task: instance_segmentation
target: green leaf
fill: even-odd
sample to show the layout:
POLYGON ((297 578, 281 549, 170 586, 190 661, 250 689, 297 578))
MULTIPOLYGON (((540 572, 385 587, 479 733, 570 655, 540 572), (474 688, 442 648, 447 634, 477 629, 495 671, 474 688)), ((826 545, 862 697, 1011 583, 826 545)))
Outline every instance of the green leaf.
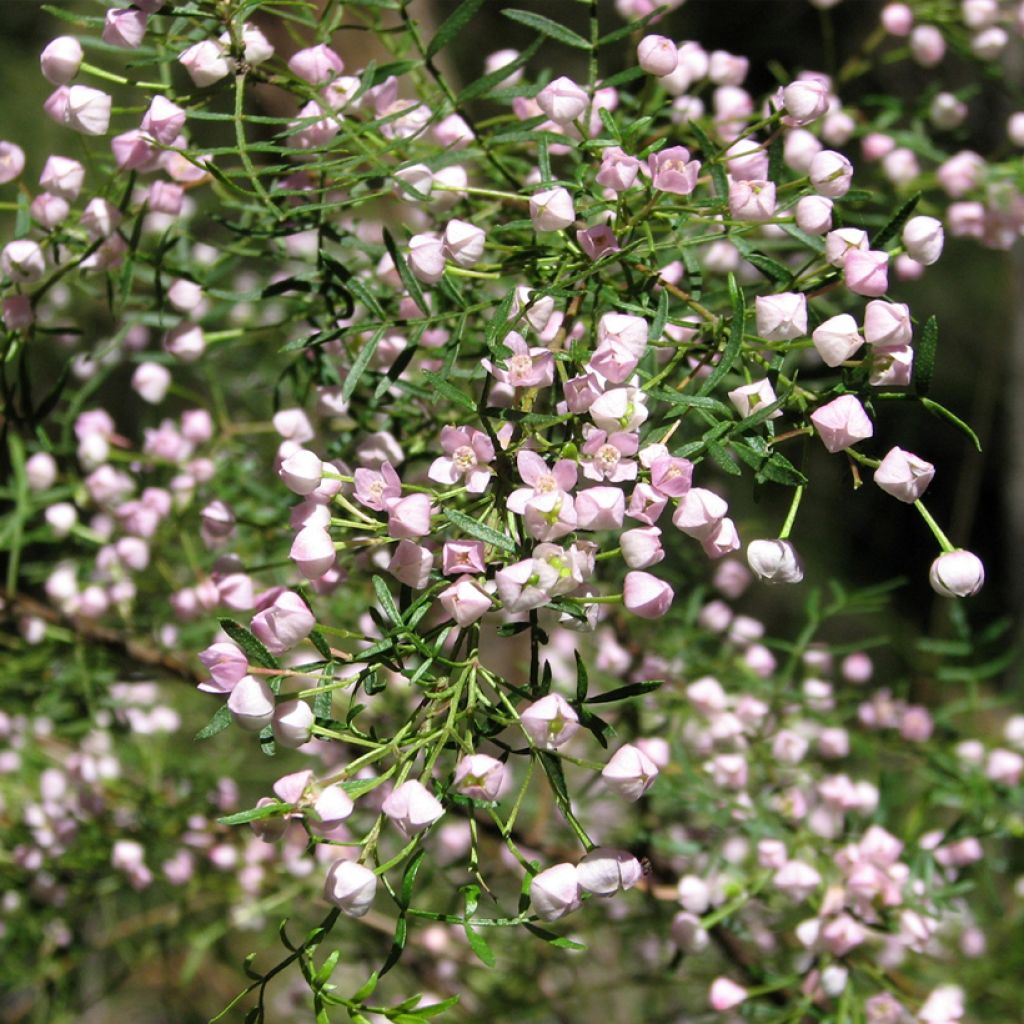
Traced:
POLYGON ((343 382, 341 395, 344 402, 350 400, 362 376, 374 355, 378 346, 388 328, 382 324, 364 344, 356 357, 343 382))
POLYGON ((232 723, 232 716, 226 704, 223 704, 217 711, 206 725, 195 734, 194 741, 201 741, 209 738, 226 729, 232 723))
POLYGON ((411 901, 416 878, 419 870, 426 855, 426 849, 420 849, 409 861, 403 874, 399 897, 399 903, 402 909, 407 909, 411 901))
POLYGON ((487 967, 494 967, 496 964, 496 957, 486 940, 467 923, 463 924, 466 937, 473 952, 487 967))
POLYGON ((361 1003, 367 999, 376 989, 379 979, 377 972, 373 972, 365 983, 352 995, 351 1000, 354 1003, 361 1003))
POLYGON ((399 250, 391 233, 385 227, 383 234, 385 246, 393 261, 402 282, 411 297, 424 315, 429 314, 430 308, 423 293, 418 280, 412 273, 403 255, 399 250))
POLYGON ((457 36, 461 33, 485 0, 464 0, 441 25, 426 49, 425 56, 428 61, 457 36))
POLYGON ((249 630, 229 618, 221 618, 218 623, 232 641, 238 645, 251 663, 263 668, 276 669, 280 668, 279 662, 249 630))
POLYGON ((516 59, 488 74, 483 76, 468 84, 459 94, 457 98, 457 105, 461 106, 470 100, 485 95, 494 87, 506 81, 513 72, 525 66, 528 62, 538 51, 543 41, 543 37, 538 36, 516 59))
POLYGON ((884 249, 891 240, 897 237, 919 203, 922 193, 918 192, 905 202, 893 216, 871 240, 871 247, 876 250, 884 249))
POLYGON ((663 680, 649 680, 626 685, 605 693, 588 698, 586 703, 608 703, 631 699, 631 698, 655 691, 663 685, 663 680))
POLYGON ((469 516, 453 509, 445 509, 444 514, 450 523, 469 535, 488 544, 510 553, 515 553, 517 549, 513 540, 505 534, 473 519, 469 516))
POLYGON ((699 396, 663 389, 654 389, 648 393, 652 398, 686 408, 695 408, 731 417, 733 413, 733 409, 717 399, 705 396, 699 396))
POLYGON ((918 395, 925 395, 930 389, 933 377, 936 356, 938 336, 938 324, 936 316, 932 315, 926 322, 917 345, 914 361, 913 376, 913 384, 918 395))
POLYGON ((730 456, 728 450, 720 443, 716 441, 712 441, 707 444, 706 449, 708 454, 715 463, 725 472, 730 475, 737 476, 742 475, 742 471, 730 456))
POLYGON ((577 702, 581 703, 586 700, 589 687, 588 675, 585 663, 578 650, 574 650, 576 665, 577 678, 576 697, 577 702))
POLYGON ((560 759, 550 752, 546 751, 538 751, 538 756, 558 801, 561 805, 568 806, 570 802, 565 779, 561 764, 560 759))
POLYGON ((933 400, 921 396, 920 401, 923 406, 935 415, 946 420, 955 426, 968 436, 978 451, 982 451, 981 442, 974 430, 965 422, 948 409, 933 400))
POLYGON ((476 404, 470 396, 438 374, 430 371, 423 371, 423 376, 439 394, 443 396, 466 411, 472 413, 476 413, 476 404))
POLYGON ((392 945, 387 958, 378 972, 381 977, 390 970, 400 959, 408 938, 408 922, 404 912, 396 920, 395 932, 392 945))
POLYGON ((290 805, 279 803, 256 808, 252 808, 226 816, 217 819, 218 823, 224 825, 237 825, 281 815, 287 811, 291 810, 290 805))
POLYGON ((715 186, 716 195, 721 199, 728 196, 728 182, 725 168, 718 158, 720 150, 711 140, 696 121, 690 121, 688 127, 697 138, 701 148, 703 159, 708 168, 715 186))
POLYGON ((572 47, 588 51, 591 49, 590 43, 580 35, 564 26, 542 15, 528 11, 514 9, 502 11, 503 16, 533 29, 542 34, 572 47))
POLYGON ((333 660, 330 648, 322 632, 318 629, 314 629, 309 635, 309 639, 318 652, 325 660, 329 662, 333 660))
POLYGON ((729 338, 717 364, 698 390, 698 395, 708 395, 729 371, 740 352, 743 340, 746 311, 745 300, 742 289, 738 286, 734 274, 729 273, 728 284, 732 305, 732 317, 729 338))
POLYGON ((395 626, 399 626, 403 624, 402 616, 395 602, 387 583, 382 577, 374 575, 372 581, 377 600, 385 614, 395 626))
POLYGON ((582 944, 558 935, 531 923, 524 922, 524 927, 537 937, 548 943, 555 948, 575 950, 586 950, 586 946, 582 944))

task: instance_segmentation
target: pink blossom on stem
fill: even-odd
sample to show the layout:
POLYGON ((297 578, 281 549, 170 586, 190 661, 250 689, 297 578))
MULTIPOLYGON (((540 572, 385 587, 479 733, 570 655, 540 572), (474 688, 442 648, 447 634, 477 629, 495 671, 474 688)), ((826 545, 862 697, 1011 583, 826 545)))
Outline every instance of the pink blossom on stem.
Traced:
POLYGON ((873 424, 859 401, 855 396, 847 394, 838 397, 815 411, 810 418, 827 450, 834 454, 874 435, 873 424))
POLYGON ((445 455, 434 460, 428 471, 428 479, 448 485, 453 485, 464 479, 467 492, 473 494, 484 493, 494 472, 489 465, 495 457, 493 444, 484 432, 468 427, 456 427, 448 425, 442 429, 440 441, 445 455))

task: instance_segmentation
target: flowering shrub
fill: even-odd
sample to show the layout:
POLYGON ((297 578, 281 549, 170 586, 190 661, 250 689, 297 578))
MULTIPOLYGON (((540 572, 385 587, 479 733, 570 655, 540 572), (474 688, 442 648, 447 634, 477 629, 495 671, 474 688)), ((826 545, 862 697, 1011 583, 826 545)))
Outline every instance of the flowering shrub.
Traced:
MULTIPOLYGON (((61 13, 69 29, 42 50, 47 115, 67 132, 63 153, 39 154, 39 174, 16 142, 0 143, 0 176, 13 220, 2 250, 5 432, 11 471, 6 603, 36 670, 61 691, 49 707, 2 720, 13 882, 29 892, 3 904, 12 921, 44 906, 29 930, 6 930, 22 972, 37 948, 89 949, 87 921, 62 909, 101 868, 131 887, 216 890, 215 912, 250 927, 282 902, 303 925, 280 928, 281 960, 263 948, 244 961, 249 983, 218 1019, 280 1020, 297 981, 318 1020, 480 1019, 512 1000, 540 1020, 573 969, 619 991, 573 987, 574 1020, 616 1003, 621 1018, 670 1019, 695 1005, 753 1020, 960 1021, 972 997, 992 1021, 1013 1006, 984 951, 1021 918, 1001 877, 1024 765, 1021 717, 992 734, 983 684, 1007 668, 1000 623, 974 632, 958 606, 955 637, 921 641, 915 656, 875 677, 868 635, 832 632, 834 619, 880 615, 891 583, 860 590, 825 581, 800 546, 800 511, 822 453, 843 464, 858 499, 935 536, 935 561, 909 567, 951 600, 980 591, 983 562, 948 539, 922 498, 941 468, 903 447, 892 410, 910 407, 978 443, 971 426, 930 392, 940 330, 935 315, 900 300, 901 287, 941 259, 945 233, 1006 250, 1024 227, 1019 162, 942 149, 968 110, 955 93, 938 92, 921 112, 846 106, 843 92, 876 56, 940 67, 947 44, 990 63, 1024 33, 1024 8, 988 1, 880 5, 881 27, 834 77, 803 69, 763 94, 747 90, 748 58, 669 36, 668 6, 620 0, 615 24, 593 1, 580 32, 549 13, 503 9, 534 41, 489 55, 482 75, 459 86, 445 59, 484 5, 464 0, 429 27, 403 1, 139 0, 131 7, 61 13), (140 737, 179 730, 184 707, 151 685, 162 674, 191 680, 209 717, 182 769, 160 786, 140 737), (784 640, 735 605, 762 583, 807 590, 784 640), (370 36, 384 55, 353 64, 345 46, 370 36), (922 685, 923 675, 969 686, 966 702, 922 685), (251 770, 241 759, 258 746, 275 760, 251 770), (524 970, 537 979, 532 995, 509 982, 524 970), (750 488, 781 512, 745 504, 750 488)), ((190 936, 200 954, 224 932, 190 936)), ((1024 145, 1017 113, 1008 139, 1024 145)))

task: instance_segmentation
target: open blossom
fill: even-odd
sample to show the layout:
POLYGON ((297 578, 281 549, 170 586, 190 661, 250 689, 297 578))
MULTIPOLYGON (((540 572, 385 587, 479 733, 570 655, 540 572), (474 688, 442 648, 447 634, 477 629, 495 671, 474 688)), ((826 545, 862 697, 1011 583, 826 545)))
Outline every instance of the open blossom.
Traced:
POLYGON ((552 693, 534 702, 520 714, 521 725, 535 745, 543 749, 552 750, 557 749, 566 743, 579 729, 578 715, 561 695, 552 693))
POLYGON ((468 427, 462 428, 448 425, 441 430, 441 442, 445 455, 433 461, 428 471, 428 477, 435 482, 453 485, 464 479, 467 492, 477 494, 486 490, 493 472, 489 465, 495 457, 493 444, 484 432, 468 427))
POLYGON ((489 594, 483 590, 477 582, 467 576, 462 576, 438 595, 438 601, 451 618, 461 627, 470 625, 492 609, 493 605, 489 594))
POLYGON ((516 387, 547 387, 552 384, 554 376, 554 358, 548 349, 540 347, 529 347, 522 335, 513 331, 506 336, 503 343, 513 353, 505 359, 506 368, 500 368, 489 359, 482 359, 481 363, 499 382, 516 387))
POLYGON ((635 479, 637 475, 637 463, 629 458, 637 453, 638 439, 636 434, 621 432, 609 434, 597 428, 585 429, 586 439, 581 450, 585 458, 581 460, 583 473, 587 478, 597 481, 621 482, 635 479))
POLYGON ((601 150, 601 165, 596 175, 596 182, 606 188, 610 188, 617 192, 627 191, 634 183, 640 170, 640 161, 635 157, 628 155, 620 147, 612 146, 601 150))
POLYGON ((473 799, 488 801, 497 800, 504 778, 504 764, 496 759, 488 755, 476 753, 461 758, 455 769, 453 784, 458 792, 473 799))
POLYGON ((504 608, 513 613, 525 611, 548 604, 560 579, 559 571, 547 561, 541 558, 530 558, 506 566, 495 574, 494 580, 499 598, 504 608))
POLYGON ((354 497, 361 504, 375 511, 384 511, 386 504, 401 497, 401 480, 389 461, 383 461, 379 471, 362 467, 356 469, 354 473, 355 492, 354 497))
POLYGON ((690 159, 689 151, 685 147, 675 146, 660 151, 651 155, 648 159, 648 167, 651 175, 653 187, 657 190, 682 195, 688 195, 694 191, 700 172, 701 165, 699 161, 690 159))
POLYGON ((558 460, 551 468, 537 452, 524 448, 517 453, 517 467, 521 479, 526 486, 517 489, 508 496, 507 504, 508 510, 523 515, 529 502, 544 495, 553 494, 567 495, 575 488, 578 477, 578 467, 574 461, 566 459, 558 460))

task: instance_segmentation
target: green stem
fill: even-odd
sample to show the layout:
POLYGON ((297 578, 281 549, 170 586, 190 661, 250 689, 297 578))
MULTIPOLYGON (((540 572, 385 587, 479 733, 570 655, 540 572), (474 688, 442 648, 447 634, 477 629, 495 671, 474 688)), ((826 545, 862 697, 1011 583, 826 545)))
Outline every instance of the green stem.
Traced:
POLYGON ((939 544, 942 550, 947 553, 955 551, 955 547, 935 520, 928 511, 920 499, 913 502, 916 508, 932 532, 939 544))
POLYGON ((805 488, 804 486, 799 486, 795 490, 788 513, 778 536, 780 540, 786 540, 790 536, 802 498, 805 488))

